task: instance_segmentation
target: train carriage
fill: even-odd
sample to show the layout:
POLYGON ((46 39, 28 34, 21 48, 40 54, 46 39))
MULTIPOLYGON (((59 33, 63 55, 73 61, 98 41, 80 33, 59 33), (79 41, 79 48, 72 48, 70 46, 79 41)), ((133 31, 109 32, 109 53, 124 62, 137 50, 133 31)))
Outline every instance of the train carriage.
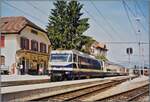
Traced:
MULTIPOLYGON (((52 79, 60 81, 61 80, 70 80, 83 78, 100 77, 106 77, 122 75, 127 75, 122 73, 124 72, 112 71, 107 71, 106 68, 106 64, 107 62, 103 63, 105 62, 98 60, 93 56, 80 52, 76 50, 53 50, 51 53, 49 65, 50 65, 49 70, 51 78, 52 79)), ((119 65, 119 69, 121 68, 119 65)), ((116 67, 116 64, 115 65, 116 67)))
POLYGON ((84 78, 95 77, 99 77, 103 76, 103 73, 102 62, 96 59, 95 58, 95 57, 78 51, 74 50, 64 50, 58 51, 60 50, 55 50, 51 52, 50 61, 50 70, 52 78, 53 79, 63 80, 68 79, 77 79, 84 78))

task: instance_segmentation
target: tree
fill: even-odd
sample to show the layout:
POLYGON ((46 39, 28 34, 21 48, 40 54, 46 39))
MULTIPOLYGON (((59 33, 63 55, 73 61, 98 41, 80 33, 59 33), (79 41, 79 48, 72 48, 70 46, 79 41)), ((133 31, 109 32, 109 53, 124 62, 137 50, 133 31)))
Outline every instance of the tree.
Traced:
POLYGON ((101 60, 105 62, 109 60, 105 57, 107 56, 102 55, 98 55, 97 57, 96 55, 96 58, 101 60))
POLYGON ((95 41, 96 40, 91 37, 87 36, 83 36, 80 38, 84 40, 81 40, 81 43, 83 44, 80 44, 85 46, 82 47, 78 49, 81 49, 81 51, 89 54, 90 54, 91 46, 95 41))
POLYGON ((87 42, 91 40, 90 37, 82 35, 89 27, 88 20, 88 18, 82 18, 80 17, 84 14, 80 12, 83 7, 84 6, 77 1, 70 0, 72 1, 58 1, 54 2, 54 4, 55 8, 51 10, 51 14, 49 17, 49 22, 47 28, 48 35, 50 40, 52 44, 52 49, 76 49, 81 51, 83 46, 85 46, 86 43, 84 42, 87 42))
POLYGON ((66 12, 67 2, 65 1, 57 1, 56 3, 54 2, 55 9, 52 9, 51 11, 51 15, 49 17, 49 22, 47 28, 48 35, 51 42, 53 48, 52 49, 62 48, 65 47, 65 43, 64 40, 65 42, 65 37, 64 35, 65 31, 65 27, 66 23, 65 20, 67 16, 66 12))

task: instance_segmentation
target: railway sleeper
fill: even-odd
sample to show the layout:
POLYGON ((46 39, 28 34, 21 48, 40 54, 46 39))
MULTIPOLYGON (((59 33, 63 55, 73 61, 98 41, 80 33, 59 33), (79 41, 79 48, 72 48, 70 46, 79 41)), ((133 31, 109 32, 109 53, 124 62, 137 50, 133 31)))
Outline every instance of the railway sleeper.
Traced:
POLYGON ((102 91, 114 86, 123 82, 124 81, 120 81, 116 82, 110 82, 109 84, 107 83, 99 85, 96 85, 88 88, 76 90, 71 92, 64 93, 59 95, 49 97, 48 99, 49 101, 49 99, 51 100, 55 99, 53 100, 64 101, 73 101, 74 99, 74 101, 78 100, 78 98, 83 96, 86 95, 93 93, 97 91, 101 91, 100 90, 102 91))
POLYGON ((147 90, 148 86, 149 85, 145 85, 134 89, 133 89, 120 93, 107 97, 106 97, 102 99, 97 100, 97 101, 104 102, 111 102, 109 101, 113 102, 117 102, 116 101, 122 102, 123 99, 124 101, 125 102, 130 102, 131 99, 131 101, 135 99, 133 98, 139 97, 137 96, 142 93, 141 92, 141 91, 144 92, 142 91, 146 92, 143 90, 147 90), (134 94, 136 94, 134 93, 138 94, 138 95, 134 96, 130 98, 130 96, 132 96, 134 94))
POLYGON ((149 90, 145 90, 145 91, 132 97, 127 100, 129 102, 134 100, 144 95, 149 92, 149 90))

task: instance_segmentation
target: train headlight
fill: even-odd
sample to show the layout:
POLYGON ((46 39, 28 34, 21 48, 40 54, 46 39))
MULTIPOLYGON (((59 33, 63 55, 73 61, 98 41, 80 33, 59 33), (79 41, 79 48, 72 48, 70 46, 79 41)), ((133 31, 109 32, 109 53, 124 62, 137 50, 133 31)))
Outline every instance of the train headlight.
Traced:
POLYGON ((65 74, 70 74, 70 72, 65 72, 65 74))

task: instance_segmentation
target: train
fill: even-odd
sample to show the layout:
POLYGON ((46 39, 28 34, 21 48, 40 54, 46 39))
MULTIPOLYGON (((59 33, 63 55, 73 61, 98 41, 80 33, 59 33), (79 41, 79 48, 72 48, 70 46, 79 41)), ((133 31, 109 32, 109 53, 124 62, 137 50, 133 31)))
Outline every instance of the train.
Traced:
POLYGON ((108 72, 116 72, 120 75, 129 75, 129 69, 119 64, 113 63, 115 62, 105 61, 105 65, 104 68, 105 66, 105 71, 108 72))
POLYGON ((112 71, 113 72, 109 71, 109 72, 104 70, 104 65, 105 65, 103 61, 97 59, 93 56, 76 50, 52 50, 51 52, 49 65, 49 72, 52 80, 72 80, 86 78, 103 77, 107 77, 121 75, 120 73, 112 71))

